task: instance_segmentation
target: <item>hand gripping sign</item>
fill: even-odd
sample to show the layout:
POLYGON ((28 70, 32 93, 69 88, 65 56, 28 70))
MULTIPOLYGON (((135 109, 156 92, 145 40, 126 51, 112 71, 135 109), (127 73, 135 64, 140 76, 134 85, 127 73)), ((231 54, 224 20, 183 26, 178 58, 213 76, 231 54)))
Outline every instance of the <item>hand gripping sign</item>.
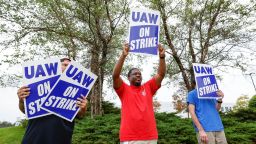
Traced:
POLYGON ((194 71, 197 88, 198 98, 211 99, 215 99, 219 96, 216 93, 217 90, 218 92, 218 86, 217 84, 215 75, 213 74, 213 70, 212 66, 204 64, 193 63, 193 69, 194 71))
POLYGON ((44 60, 27 62, 23 64, 23 84, 29 87, 30 89, 30 95, 26 98, 24 102, 26 118, 31 119, 44 116, 50 114, 46 111, 41 109, 41 105, 45 99, 47 94, 49 93, 51 89, 59 78, 61 73, 61 67, 60 60, 56 58, 52 59, 50 59, 44 60))
POLYGON ((42 105, 42 109, 43 109, 69 121, 73 121, 73 120, 78 112, 79 111, 79 107, 77 107, 76 103, 78 98, 82 96, 87 96, 89 93, 97 78, 98 77, 87 69, 84 68, 79 64, 73 61, 72 61, 65 70, 53 88, 48 95, 46 99, 42 105))
POLYGON ((130 21, 129 30, 129 38, 130 52, 140 53, 144 53, 148 54, 157 55, 157 49, 159 41, 160 18, 160 12, 147 9, 144 10, 140 9, 131 9, 131 12, 129 20, 130 21))

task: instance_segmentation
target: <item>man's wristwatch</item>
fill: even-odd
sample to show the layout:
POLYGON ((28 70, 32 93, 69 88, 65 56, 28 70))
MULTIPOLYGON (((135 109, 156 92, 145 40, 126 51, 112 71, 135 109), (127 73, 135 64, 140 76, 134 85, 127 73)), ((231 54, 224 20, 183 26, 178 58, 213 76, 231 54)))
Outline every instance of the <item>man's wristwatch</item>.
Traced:
POLYGON ((221 104, 223 101, 221 100, 217 100, 217 102, 221 104))

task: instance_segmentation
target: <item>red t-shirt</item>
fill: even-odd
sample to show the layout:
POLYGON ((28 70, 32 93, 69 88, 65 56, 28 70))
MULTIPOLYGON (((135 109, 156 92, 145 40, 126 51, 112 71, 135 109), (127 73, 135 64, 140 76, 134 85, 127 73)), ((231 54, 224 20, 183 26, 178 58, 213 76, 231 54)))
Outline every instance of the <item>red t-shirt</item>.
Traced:
POLYGON ((123 82, 120 88, 119 88, 115 90, 118 95, 120 99, 122 104, 121 113, 121 118, 120 137, 120 141, 141 140, 147 140, 158 139, 158 135, 157 131, 153 108, 153 97, 156 92, 160 87, 161 86, 157 86, 156 81, 153 77, 152 79, 148 81, 144 84, 140 86, 130 86, 123 82))

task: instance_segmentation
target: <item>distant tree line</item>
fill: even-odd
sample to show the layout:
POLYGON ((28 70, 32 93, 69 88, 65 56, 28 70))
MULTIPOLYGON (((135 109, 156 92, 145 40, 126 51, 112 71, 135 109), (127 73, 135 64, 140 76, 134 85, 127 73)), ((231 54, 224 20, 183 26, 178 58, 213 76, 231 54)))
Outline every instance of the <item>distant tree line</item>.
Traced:
POLYGON ((0 128, 6 127, 10 127, 15 125, 14 124, 6 121, 1 121, 0 124, 0 128))

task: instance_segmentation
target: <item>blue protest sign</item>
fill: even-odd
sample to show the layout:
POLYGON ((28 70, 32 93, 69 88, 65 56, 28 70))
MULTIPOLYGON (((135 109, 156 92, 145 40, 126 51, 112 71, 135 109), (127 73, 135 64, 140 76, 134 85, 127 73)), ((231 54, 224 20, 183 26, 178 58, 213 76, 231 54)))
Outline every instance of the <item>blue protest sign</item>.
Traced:
POLYGON ((204 64, 193 63, 193 68, 195 76, 196 84, 197 88, 198 98, 212 99, 216 99, 218 96, 216 93, 217 90, 218 92, 218 87, 215 75, 213 74, 213 70, 212 66, 204 64))
POLYGON ((47 109, 47 111, 54 112, 54 114, 55 114, 61 117, 70 121, 72 121, 74 117, 78 110, 78 107, 76 106, 77 98, 81 96, 81 95, 85 96, 88 94, 89 90, 80 86, 79 86, 60 80, 47 98, 45 102, 42 106, 43 107, 47 109))
POLYGON ((148 10, 136 9, 131 9, 130 20, 129 32, 129 36, 130 52, 141 53, 157 55, 159 39, 160 19, 160 15, 159 11, 148 10))
POLYGON ((29 87, 30 89, 30 95, 26 98, 24 103, 26 118, 31 119, 44 116, 50 114, 50 113, 41 109, 41 105, 45 99, 46 98, 45 96, 49 93, 51 89, 59 78, 61 73, 61 71, 60 60, 56 58, 52 59, 42 60, 39 61, 27 62, 23 64, 23 84, 29 87))
POLYGON ((26 98, 25 103, 26 103, 25 108, 27 118, 30 119, 39 117, 50 114, 48 112, 42 109, 41 110, 41 105, 45 99, 47 97, 45 97, 51 89, 55 83, 59 78, 61 76, 55 76, 55 77, 44 80, 31 84, 28 85, 28 86, 30 89, 30 95, 26 98))
POLYGON ((84 68, 79 64, 73 61, 72 61, 65 70, 62 74, 57 83, 55 84, 42 105, 42 109, 43 109, 49 112, 69 121, 73 121, 73 120, 80 109, 76 106, 77 98, 84 96, 86 97, 89 93, 97 78, 98 77, 87 69, 84 68))

